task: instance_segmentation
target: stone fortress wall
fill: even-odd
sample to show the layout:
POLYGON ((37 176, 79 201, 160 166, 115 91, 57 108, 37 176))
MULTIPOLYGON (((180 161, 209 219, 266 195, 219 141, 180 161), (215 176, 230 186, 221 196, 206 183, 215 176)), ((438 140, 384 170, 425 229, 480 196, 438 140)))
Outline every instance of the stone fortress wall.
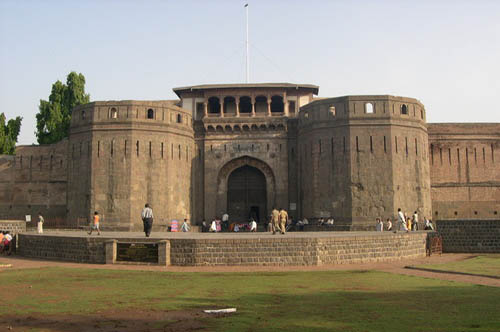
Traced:
POLYGON ((389 96, 349 96, 336 98, 321 99, 304 106, 301 110, 299 118, 298 141, 301 207, 303 215, 328 217, 332 216, 340 222, 351 223, 351 229, 373 229, 374 218, 378 216, 384 218, 396 216, 398 207, 410 215, 416 210, 423 216, 430 216, 431 210, 429 167, 427 156, 427 132, 424 107, 417 99, 389 96))
POLYGON ((138 230, 142 227, 140 212, 147 201, 155 211, 155 228, 165 229, 168 220, 190 218, 195 224, 218 215, 228 207, 230 176, 243 166, 249 166, 264 178, 262 199, 256 203, 264 220, 274 205, 286 208, 294 218, 315 218, 332 216, 350 230, 372 228, 374 217, 394 217, 399 206, 408 213, 418 210, 420 215, 440 219, 497 219, 500 202, 500 175, 499 168, 500 124, 426 124, 426 110, 417 99, 389 96, 349 96, 334 98, 312 98, 318 91, 318 86, 274 83, 196 86, 174 89, 181 101, 109 101, 91 103, 74 108, 69 138, 56 144, 44 146, 18 146, 15 156, 0 156, 0 219, 23 219, 26 214, 35 215, 39 211, 58 228, 87 225, 95 209, 101 214, 104 228, 116 230, 138 230))
POLYGON ((55 144, 40 146, 29 146, 25 145, 16 147, 16 156, 0 155, 0 219, 13 219, 24 220, 26 215, 32 215, 33 220, 40 211, 44 216, 48 226, 55 226, 62 225, 66 218, 67 208, 66 204, 67 184, 67 168, 68 140, 65 139, 55 144))
POLYGON ((483 123, 479 124, 465 123, 439 123, 428 125, 429 139, 429 161, 431 172, 431 190, 434 219, 498 219, 500 211, 500 123, 483 123))

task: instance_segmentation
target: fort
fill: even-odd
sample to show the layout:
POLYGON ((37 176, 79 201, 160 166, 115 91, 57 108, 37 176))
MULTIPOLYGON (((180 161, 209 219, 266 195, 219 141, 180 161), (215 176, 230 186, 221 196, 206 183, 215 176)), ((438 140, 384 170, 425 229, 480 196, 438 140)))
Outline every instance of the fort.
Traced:
POLYGON ((150 202, 155 214, 155 228, 164 230, 170 220, 189 218, 195 225, 227 211, 233 221, 246 221, 251 215, 263 224, 273 206, 286 208, 294 219, 303 218, 333 217, 337 225, 352 231, 373 229, 375 217, 394 217, 399 207, 411 214, 416 209, 422 217, 447 220, 497 220, 500 207, 500 123, 426 123, 426 108, 418 99, 385 95, 346 96, 331 98, 317 98, 319 86, 306 84, 263 83, 259 84, 226 84, 190 86, 173 89, 180 100, 166 101, 95 101, 73 109, 69 137, 55 144, 39 146, 17 146, 15 156, 0 156, 0 219, 24 219, 25 215, 43 213, 48 227, 73 228, 88 224, 93 211, 100 211, 104 231, 139 231, 142 227, 140 212, 146 202, 150 202))

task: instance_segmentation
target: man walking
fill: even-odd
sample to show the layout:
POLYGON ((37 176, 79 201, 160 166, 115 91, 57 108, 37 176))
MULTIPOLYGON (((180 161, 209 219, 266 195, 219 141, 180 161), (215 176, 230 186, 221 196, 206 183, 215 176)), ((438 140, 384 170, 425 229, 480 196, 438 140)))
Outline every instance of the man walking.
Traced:
POLYGON ((413 215, 412 222, 412 229, 413 231, 417 231, 418 229, 418 214, 416 210, 413 215))
POLYGON ((153 221, 153 212, 151 208, 148 203, 147 204, 146 202, 145 207, 142 211, 141 216, 143 221, 144 229, 144 230, 146 237, 149 237, 151 232, 153 221))
POLYGON ((282 208, 281 207, 279 214, 281 230, 281 234, 285 234, 286 230, 286 224, 288 219, 288 215, 286 211, 282 208))
POLYGON ((398 208, 398 222, 400 225, 400 230, 404 230, 404 231, 408 232, 408 229, 406 219, 402 211, 401 212, 401 208, 398 208))
POLYGON ((276 233, 276 230, 280 231, 280 226, 279 224, 280 212, 275 208, 274 207, 271 213, 271 218, 273 235, 277 234, 276 233))

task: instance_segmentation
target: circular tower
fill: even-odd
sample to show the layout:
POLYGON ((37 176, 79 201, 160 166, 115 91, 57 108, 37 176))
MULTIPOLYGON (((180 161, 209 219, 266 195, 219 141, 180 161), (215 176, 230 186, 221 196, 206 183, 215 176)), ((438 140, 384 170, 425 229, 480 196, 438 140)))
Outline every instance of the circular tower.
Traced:
POLYGON ((302 107, 299 116, 298 137, 300 214, 304 217, 324 217, 333 216, 338 224, 345 224, 350 230, 367 230, 374 229, 375 217, 394 218, 399 207, 410 216, 417 210, 420 216, 430 216, 431 210, 429 165, 427 153, 428 139, 425 117, 425 108, 417 99, 383 95, 381 96, 349 96, 316 100, 302 107))
POLYGON ((68 193, 67 197, 68 215, 69 222, 86 221, 96 210, 101 214, 103 229, 118 230, 142 230, 141 211, 146 202, 153 207, 155 220, 154 227, 165 226, 170 219, 190 218, 192 207, 191 195, 192 179, 192 159, 196 157, 194 153, 194 134, 192 126, 192 116, 189 112, 177 106, 174 101, 104 101, 78 106, 73 110, 69 137, 68 166, 68 193))

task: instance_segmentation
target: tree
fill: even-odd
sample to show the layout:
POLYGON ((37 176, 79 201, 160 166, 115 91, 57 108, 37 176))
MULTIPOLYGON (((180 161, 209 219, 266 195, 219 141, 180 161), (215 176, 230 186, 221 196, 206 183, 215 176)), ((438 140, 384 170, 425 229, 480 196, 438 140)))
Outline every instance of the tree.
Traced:
POLYGON ((81 73, 71 72, 67 77, 66 85, 58 80, 52 86, 52 90, 48 101, 44 100, 40 100, 39 111, 36 116, 37 122, 37 131, 35 132, 39 144, 49 144, 57 142, 68 136, 71 117, 71 112, 73 108, 79 105, 90 102, 90 95, 85 93, 85 78, 81 73))
POLYGON ((15 119, 11 119, 6 123, 6 118, 3 112, 0 115, 0 154, 14 154, 17 141, 20 130, 22 119, 22 117, 16 117, 15 119))

